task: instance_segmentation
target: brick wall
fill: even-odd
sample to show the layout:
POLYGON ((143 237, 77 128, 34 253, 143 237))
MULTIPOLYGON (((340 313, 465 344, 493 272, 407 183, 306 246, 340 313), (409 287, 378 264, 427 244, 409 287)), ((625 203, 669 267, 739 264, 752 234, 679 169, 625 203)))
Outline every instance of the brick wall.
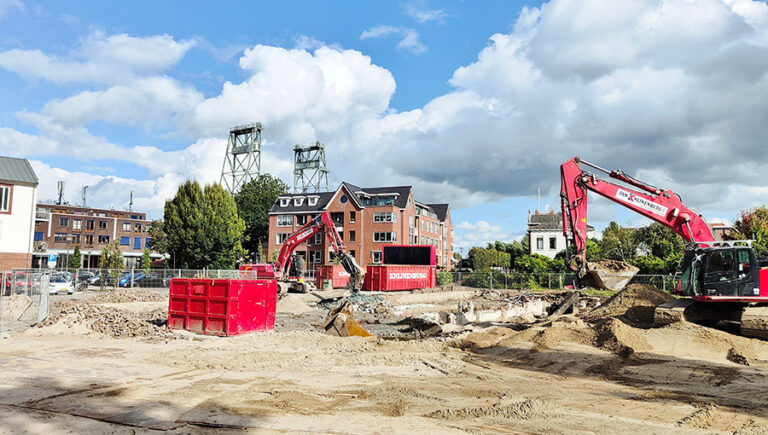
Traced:
POLYGON ((30 268, 30 264, 28 260, 31 256, 28 257, 26 253, 0 253, 0 271, 9 271, 15 268, 30 268))

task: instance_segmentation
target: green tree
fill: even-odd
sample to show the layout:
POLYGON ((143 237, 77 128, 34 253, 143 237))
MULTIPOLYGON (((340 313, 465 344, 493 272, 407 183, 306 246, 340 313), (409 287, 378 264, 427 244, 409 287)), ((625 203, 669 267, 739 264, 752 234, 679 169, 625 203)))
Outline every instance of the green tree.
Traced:
POLYGON ((289 192, 289 186, 279 179, 268 174, 261 174, 260 176, 245 184, 235 196, 238 213, 245 223, 245 239, 242 245, 252 254, 257 253, 262 256, 262 252, 258 250, 260 243, 267 241, 269 225, 269 211, 279 196, 289 192))
POLYGON ((146 273, 148 273, 151 267, 151 260, 150 253, 149 249, 145 248, 142 258, 141 265, 142 270, 146 273))
POLYGON ((636 256, 638 245, 635 236, 635 229, 621 227, 613 221, 604 229, 602 240, 600 244, 604 258, 628 262, 636 256))
POLYGON ((219 184, 207 185, 203 190, 197 182, 187 181, 179 187, 176 195, 173 199, 166 201, 163 228, 167 237, 168 249, 174 258, 177 267, 199 269, 205 268, 224 269, 231 269, 245 253, 241 243, 245 226, 243 220, 239 217, 234 199, 219 184))
POLYGON ((533 254, 531 255, 521 256, 515 259, 514 268, 516 272, 540 274, 551 272, 552 266, 551 267, 552 260, 545 256, 538 254, 533 254))
POLYGON ((734 227, 736 231, 733 238, 740 239, 750 239, 754 241, 752 245, 756 255, 761 257, 768 255, 768 208, 764 205, 750 210, 741 210, 741 218, 734 222, 734 227))
POLYGON ((77 269, 81 268, 82 264, 82 260, 81 255, 79 244, 76 244, 74 248, 73 254, 70 260, 70 264, 69 267, 73 269, 77 269))
POLYGON ((493 267, 501 267, 506 268, 510 267, 510 255, 505 252, 498 251, 494 249, 489 249, 474 247, 469 250, 468 257, 474 270, 481 270, 493 267))
POLYGON ((113 241, 105 246, 102 251, 101 262, 101 278, 102 287, 104 287, 106 277, 109 276, 113 288, 116 286, 124 268, 124 258, 118 241, 113 241))
POLYGON ((671 256, 677 256, 683 251, 685 246, 681 237, 668 227, 662 224, 655 222, 647 226, 637 229, 635 235, 636 240, 641 251, 658 258, 665 258, 671 256))
POLYGON ((165 234, 163 221, 157 220, 153 220, 150 225, 147 231, 150 237, 151 241, 151 249, 156 252, 160 254, 165 254, 169 253, 168 246, 168 242, 166 234, 165 234))

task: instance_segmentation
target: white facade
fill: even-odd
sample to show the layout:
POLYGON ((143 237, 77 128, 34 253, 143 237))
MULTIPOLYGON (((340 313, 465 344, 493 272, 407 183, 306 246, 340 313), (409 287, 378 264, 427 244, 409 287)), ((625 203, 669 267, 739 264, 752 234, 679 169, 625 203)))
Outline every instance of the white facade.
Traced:
MULTIPOLYGON (((529 234, 530 248, 529 250, 530 254, 539 254, 553 259, 559 252, 566 249, 566 240, 561 230, 552 230, 550 231, 531 231, 529 234)), ((595 234, 594 229, 588 229, 587 234, 587 238, 594 238, 595 234)))
POLYGON ((12 185, 12 194, 10 208, 10 214, 0 213, 0 252, 8 254, 26 254, 32 251, 32 246, 35 211, 35 205, 37 201, 37 188, 23 185, 12 185))

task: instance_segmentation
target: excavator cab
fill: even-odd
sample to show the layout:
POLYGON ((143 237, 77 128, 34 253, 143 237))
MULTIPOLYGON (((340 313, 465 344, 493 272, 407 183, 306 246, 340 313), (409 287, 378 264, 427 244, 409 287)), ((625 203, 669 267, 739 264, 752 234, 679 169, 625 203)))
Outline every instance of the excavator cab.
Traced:
POLYGON ((686 250, 681 266, 680 280, 678 291, 686 296, 725 297, 754 296, 760 295, 758 265, 753 250, 747 245, 732 243, 724 243, 720 246, 708 247, 700 247, 694 246, 686 250))

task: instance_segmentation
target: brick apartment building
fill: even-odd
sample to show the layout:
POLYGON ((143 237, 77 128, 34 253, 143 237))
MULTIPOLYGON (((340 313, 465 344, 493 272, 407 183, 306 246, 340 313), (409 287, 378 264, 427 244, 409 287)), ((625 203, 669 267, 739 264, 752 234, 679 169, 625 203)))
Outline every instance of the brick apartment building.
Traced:
MULTIPOLYGON (((79 245, 84 268, 98 268, 100 264, 101 250, 109 243, 116 240, 120 242, 120 247, 124 256, 126 268, 139 267, 145 247, 149 247, 151 241, 147 231, 151 222, 146 219, 146 214, 140 212, 99 209, 67 205, 45 204, 39 203, 35 214, 33 267, 47 267, 47 254, 58 253, 57 267, 68 267, 75 245, 79 245)), ((160 254, 152 254, 152 258, 160 258, 160 254)))
MULTIPOLYGON (((447 270, 452 269, 453 243, 454 236, 448 204, 424 204, 414 200, 412 186, 363 188, 345 182, 334 192, 307 194, 288 194, 280 196, 273 205, 269 214, 268 252, 271 260, 286 238, 306 223, 308 219, 321 211, 328 211, 334 221, 347 249, 360 265, 381 264, 382 245, 391 244, 418 245, 433 245, 436 249, 438 267, 447 270)), ((313 270, 317 265, 332 264, 325 236, 320 234, 296 249, 297 255, 304 257, 308 270, 313 270)))
POLYGON ((31 262, 32 240, 32 219, 37 199, 37 193, 38 179, 28 160, 0 156, 0 271, 9 270, 16 268, 28 268, 31 262))

